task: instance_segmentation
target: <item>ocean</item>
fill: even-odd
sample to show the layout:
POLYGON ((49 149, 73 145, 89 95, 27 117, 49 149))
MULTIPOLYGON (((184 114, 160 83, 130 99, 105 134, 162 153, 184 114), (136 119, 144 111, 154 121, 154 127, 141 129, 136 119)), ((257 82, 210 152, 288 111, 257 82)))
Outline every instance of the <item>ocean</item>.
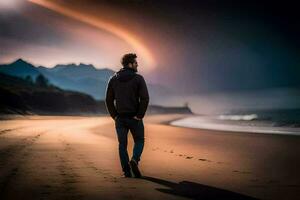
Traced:
POLYGON ((222 113, 210 115, 197 115, 173 121, 169 124, 176 126, 180 126, 184 127, 224 131, 256 133, 277 134, 300 135, 300 109, 273 109, 261 110, 255 109, 257 110, 235 110, 229 111, 222 113))

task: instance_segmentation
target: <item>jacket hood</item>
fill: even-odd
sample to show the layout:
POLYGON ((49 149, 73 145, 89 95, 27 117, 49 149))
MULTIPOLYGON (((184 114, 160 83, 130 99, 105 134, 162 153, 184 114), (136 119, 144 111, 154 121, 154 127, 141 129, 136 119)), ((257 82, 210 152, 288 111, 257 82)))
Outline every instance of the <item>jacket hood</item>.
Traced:
POLYGON ((136 71, 134 69, 130 68, 121 68, 117 73, 116 71, 116 76, 115 74, 117 80, 119 80, 121 82, 127 82, 133 79, 136 75, 136 71))

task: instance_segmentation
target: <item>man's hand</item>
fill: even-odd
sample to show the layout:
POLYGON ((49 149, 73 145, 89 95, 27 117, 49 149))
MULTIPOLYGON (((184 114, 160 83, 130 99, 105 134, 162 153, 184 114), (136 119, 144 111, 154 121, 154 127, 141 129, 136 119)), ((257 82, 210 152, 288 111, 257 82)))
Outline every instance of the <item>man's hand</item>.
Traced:
POLYGON ((142 120, 142 119, 135 116, 133 118, 137 120, 142 120))

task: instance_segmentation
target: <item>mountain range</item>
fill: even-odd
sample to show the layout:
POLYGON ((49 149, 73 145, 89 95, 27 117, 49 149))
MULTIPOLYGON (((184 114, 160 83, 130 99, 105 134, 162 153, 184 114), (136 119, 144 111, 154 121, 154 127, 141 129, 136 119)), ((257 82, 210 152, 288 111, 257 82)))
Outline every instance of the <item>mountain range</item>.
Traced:
MULTIPOLYGON (((4 64, 0 65, 0 95, 2 100, 0 100, 0 113, 23 113, 50 114, 54 113, 58 114, 95 113, 106 113, 104 100, 106 87, 108 79, 116 72, 108 68, 98 69, 91 65, 81 63, 78 65, 74 64, 62 65, 57 65, 51 69, 43 66, 36 67, 32 64, 22 59, 19 59, 9 64, 4 64), (33 82, 40 74, 47 78, 49 82, 49 87, 40 87, 33 82)), ((159 85, 151 84, 147 84, 150 96, 151 96, 149 105, 148 114, 168 113, 193 113, 187 105, 183 106, 177 106, 170 107, 162 106, 158 104, 154 105, 150 102, 160 102, 160 99, 174 94, 174 92, 159 85)))
MULTIPOLYGON (((105 96, 106 85, 110 76, 112 76, 116 71, 106 68, 99 69, 94 66, 90 64, 85 64, 81 63, 77 65, 73 63, 71 64, 59 64, 52 68, 48 68, 43 66, 39 66, 37 67, 30 63, 22 59, 19 59, 9 64, 4 64, 0 65, 0 72, 10 75, 19 77, 23 78, 27 76, 31 76, 34 80, 37 75, 42 74, 49 80, 51 84, 55 85, 63 89, 76 91, 85 93, 90 95, 98 100, 104 100, 105 96)), ((159 100, 162 96, 166 95, 170 96, 176 93, 170 89, 160 85, 154 84, 147 84, 148 86, 149 93, 151 97, 150 102, 159 102, 159 100)))

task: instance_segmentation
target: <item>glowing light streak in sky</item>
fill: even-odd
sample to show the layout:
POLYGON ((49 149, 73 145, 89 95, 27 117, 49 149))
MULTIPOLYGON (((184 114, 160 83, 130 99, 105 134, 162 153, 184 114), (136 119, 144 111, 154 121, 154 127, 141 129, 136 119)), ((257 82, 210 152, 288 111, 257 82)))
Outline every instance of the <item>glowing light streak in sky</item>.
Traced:
POLYGON ((151 53, 135 36, 124 30, 116 26, 109 22, 90 16, 63 6, 46 0, 27 0, 30 2, 48 9, 77 20, 103 30, 105 30, 113 34, 122 39, 132 46, 137 52, 139 54, 138 57, 144 60, 146 65, 145 67, 148 69, 153 69, 155 66, 155 62, 153 57, 151 53))

